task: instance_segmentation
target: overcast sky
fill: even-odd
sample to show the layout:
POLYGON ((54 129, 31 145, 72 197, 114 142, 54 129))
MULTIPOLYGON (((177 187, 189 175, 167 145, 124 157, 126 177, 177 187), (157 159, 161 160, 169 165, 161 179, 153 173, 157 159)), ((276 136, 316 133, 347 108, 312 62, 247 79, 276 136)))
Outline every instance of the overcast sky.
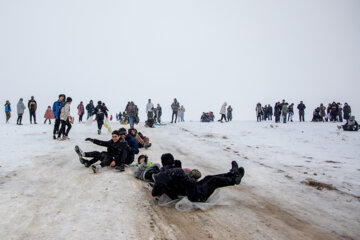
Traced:
MULTIPOLYGON (((251 1, 205 0, 153 1, 145 0, 133 1, 107 0, 103 1, 83 0, 30 0, 0 0, 0 97, 2 109, 7 98, 12 102, 14 119, 16 114, 16 103, 21 96, 27 101, 31 95, 35 96, 39 106, 38 116, 42 118, 46 107, 55 101, 60 92, 73 97, 72 114, 76 114, 75 108, 80 101, 104 100, 112 113, 123 110, 128 100, 132 100, 140 107, 142 121, 145 117, 145 106, 148 98, 162 105, 165 120, 171 116, 171 102, 175 96, 186 109, 185 120, 199 120, 201 112, 212 110, 217 116, 224 100, 233 106, 235 120, 255 119, 255 106, 257 102, 273 105, 275 101, 285 99, 296 104, 302 99, 307 106, 307 120, 310 120, 313 109, 321 102, 325 104, 331 101, 349 102, 356 116, 360 116, 360 0, 277 0, 251 1)), ((4 109, 0 116, 4 120, 4 109)))

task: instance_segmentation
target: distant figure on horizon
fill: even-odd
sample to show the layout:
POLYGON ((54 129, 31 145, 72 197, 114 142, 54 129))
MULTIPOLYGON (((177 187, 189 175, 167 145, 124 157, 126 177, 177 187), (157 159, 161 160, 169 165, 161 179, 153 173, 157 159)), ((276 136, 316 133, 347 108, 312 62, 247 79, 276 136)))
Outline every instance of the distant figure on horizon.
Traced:
POLYGON ((28 102, 28 107, 30 115, 30 124, 32 124, 32 117, 34 120, 34 124, 37 124, 36 119, 37 102, 35 101, 34 96, 31 96, 31 98, 28 102))
POLYGON ((9 101, 10 100, 6 100, 6 102, 4 106, 5 106, 6 122, 7 124, 8 122, 11 117, 11 105, 9 101))
POLYGON ((228 121, 232 121, 232 112, 233 110, 230 104, 227 109, 227 117, 228 121))
POLYGON ((299 111, 299 118, 300 122, 302 121, 304 122, 305 120, 305 116, 304 118, 305 114, 305 111, 306 107, 303 102, 304 101, 300 101, 300 102, 297 107, 297 108, 299 111))
POLYGON ((173 123, 174 122, 174 118, 175 116, 175 124, 177 120, 179 107, 180 105, 176 98, 175 97, 174 101, 171 106, 172 110, 172 119, 171 123, 173 123))
POLYGON ((20 98, 18 103, 17 104, 17 110, 18 116, 17 121, 17 125, 22 125, 22 117, 24 113, 24 111, 26 108, 23 102, 23 98, 20 98))
POLYGON ((224 103, 221 108, 220 112, 221 116, 221 120, 220 118, 219 122, 223 122, 222 121, 224 118, 225 122, 227 122, 226 115, 226 110, 227 102, 224 102, 224 103))
POLYGON ((182 104, 178 111, 178 116, 179 120, 177 121, 181 122, 184 122, 184 117, 185 109, 183 105, 182 104))
POLYGON ((55 119, 55 117, 52 111, 51 106, 48 106, 48 107, 44 115, 45 120, 44 123, 45 125, 46 123, 46 121, 49 120, 49 124, 51 124, 51 119, 55 119))
POLYGON ((84 112, 84 106, 82 100, 79 105, 77 107, 79 118, 79 123, 81 123, 83 118, 84 112))

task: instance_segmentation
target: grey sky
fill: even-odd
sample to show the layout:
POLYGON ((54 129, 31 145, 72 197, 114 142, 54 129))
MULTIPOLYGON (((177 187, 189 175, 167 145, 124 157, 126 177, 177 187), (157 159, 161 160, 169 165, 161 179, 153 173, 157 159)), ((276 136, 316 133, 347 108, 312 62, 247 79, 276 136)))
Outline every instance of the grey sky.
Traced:
POLYGON ((186 108, 185 119, 199 120, 202 111, 213 110, 217 117, 222 103, 226 101, 234 107, 234 119, 255 119, 255 106, 257 102, 274 104, 276 100, 285 99, 296 104, 303 99, 307 107, 307 121, 313 110, 320 102, 347 101, 359 117, 360 108, 359 93, 360 87, 360 0, 321 0, 295 1, 289 0, 239 1, 187 1, 127 1, 111 0, 103 1, 81 0, 42 1, 36 0, 0 0, 0 98, 3 107, 6 99, 12 101, 13 109, 21 96, 27 101, 34 94, 40 107, 39 117, 43 115, 46 107, 56 100, 58 93, 65 93, 74 99, 73 113, 80 100, 87 102, 91 99, 105 101, 113 114, 119 110, 123 110, 128 100, 133 100, 140 108, 143 118, 148 97, 162 104, 165 119, 171 116, 170 104, 175 96, 186 108))

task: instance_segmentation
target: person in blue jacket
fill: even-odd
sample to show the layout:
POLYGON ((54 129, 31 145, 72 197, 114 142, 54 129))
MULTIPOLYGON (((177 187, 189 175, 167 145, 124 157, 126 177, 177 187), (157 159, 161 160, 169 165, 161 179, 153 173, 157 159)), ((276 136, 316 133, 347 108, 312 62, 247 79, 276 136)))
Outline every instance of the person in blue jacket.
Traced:
POLYGON ((129 148, 128 147, 127 159, 125 163, 129 165, 129 164, 133 163, 135 158, 135 154, 137 154, 139 153, 138 144, 137 140, 134 137, 127 133, 127 130, 124 128, 120 128, 119 130, 120 136, 124 137, 128 144, 129 148))
POLYGON ((86 105, 87 115, 87 119, 89 119, 92 115, 95 109, 95 107, 93 103, 93 100, 89 100, 91 101, 86 105))
POLYGON ((10 100, 6 100, 5 106, 6 122, 7 124, 11 116, 11 105, 9 101, 10 100))
POLYGON ((60 123, 60 118, 61 110, 65 104, 65 95, 60 93, 58 101, 54 102, 52 110, 55 117, 55 121, 53 133, 53 139, 56 139, 56 135, 59 131, 60 123))

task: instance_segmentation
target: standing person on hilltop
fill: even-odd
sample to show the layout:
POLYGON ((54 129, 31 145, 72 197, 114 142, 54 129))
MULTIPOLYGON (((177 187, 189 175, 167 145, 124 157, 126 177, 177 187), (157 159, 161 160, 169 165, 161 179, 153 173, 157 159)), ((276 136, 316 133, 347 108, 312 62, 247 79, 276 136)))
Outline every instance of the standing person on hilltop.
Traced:
POLYGON ((61 123, 60 118, 61 111, 63 107, 65 104, 65 95, 60 93, 58 101, 54 102, 52 110, 53 110, 54 118, 55 116, 55 121, 53 133, 53 138, 55 141, 56 137, 56 133, 57 135, 59 133, 60 123, 61 123))
POLYGON ((183 105, 182 104, 178 111, 179 122, 182 121, 180 122, 184 122, 184 117, 185 109, 183 105))
POLYGON ((342 104, 341 103, 337 103, 338 107, 338 115, 337 113, 339 122, 343 122, 343 117, 342 113, 343 111, 342 104))
POLYGON ((267 111, 268 119, 271 120, 272 120, 273 111, 273 107, 269 104, 268 105, 267 111))
POLYGON ((306 106, 304 105, 303 101, 300 101, 300 102, 297 107, 297 108, 299 111, 299 118, 300 122, 303 121, 304 123, 305 119, 306 118, 304 118, 306 106))
POLYGON ((10 100, 6 100, 6 102, 4 106, 5 106, 6 122, 7 124, 8 122, 11 117, 11 105, 9 101, 10 100))
POLYGON ((224 102, 224 103, 221 108, 220 112, 221 116, 221 119, 219 120, 221 123, 224 118, 225 122, 227 122, 226 115, 226 110, 227 102, 224 102))
POLYGON ((173 123, 174 122, 174 118, 175 116, 175 123, 176 123, 178 115, 179 105, 180 107, 179 102, 178 103, 176 98, 175 97, 174 101, 171 106, 172 110, 172 119, 171 123, 173 123))
POLYGON ((45 120, 44 123, 45 124, 47 120, 49 120, 49 124, 51 124, 51 119, 54 119, 55 118, 50 105, 49 107, 48 105, 48 107, 44 115, 45 120))
POLYGON ((24 113, 24 111, 26 108, 23 102, 23 98, 20 98, 19 102, 17 104, 17 110, 18 116, 17 121, 17 125, 22 125, 22 117, 24 113))
POLYGON ((227 117, 228 121, 232 121, 232 112, 233 110, 230 104, 227 109, 227 117))
POLYGON ((95 108, 93 102, 93 100, 89 100, 91 101, 86 105, 87 115, 87 119, 91 118, 89 117, 92 116, 95 108))
POLYGON ((287 115, 289 112, 288 104, 287 102, 282 105, 282 109, 283 123, 286 123, 287 115))
POLYGON ((63 135, 62 141, 63 140, 67 140, 68 138, 69 140, 68 135, 71 129, 71 123, 73 123, 73 119, 70 115, 70 106, 72 102, 72 98, 71 97, 67 97, 66 102, 64 106, 61 110, 60 118, 61 124, 60 130, 58 134, 58 140, 61 140, 61 135, 63 135))
POLYGON ((160 124, 161 124, 161 121, 162 109, 160 105, 161 104, 157 104, 157 106, 155 110, 156 121, 160 124))
POLYGON ((261 103, 259 103, 257 104, 255 109, 257 118, 257 122, 261 122, 262 118, 261 119, 262 110, 261 103))
POLYGON ((31 98, 28 102, 28 107, 30 115, 30 124, 32 124, 32 118, 34 118, 34 124, 37 124, 36 119, 37 102, 34 100, 34 96, 31 96, 31 98))
POLYGON ((98 101, 98 104, 94 110, 93 115, 96 115, 96 119, 98 127, 98 132, 99 136, 101 134, 101 130, 104 123, 104 119, 105 115, 107 119, 108 115, 107 112, 104 106, 101 101, 98 101))
POLYGON ((84 106, 82 100, 79 105, 77 107, 79 118, 79 123, 82 122, 83 117, 84 113, 84 106))
POLYGON ((152 102, 151 103, 151 99, 148 99, 148 102, 146 106, 146 112, 148 119, 149 119, 150 114, 152 117, 153 113, 153 110, 154 106, 152 102))
POLYGON ((128 105, 126 109, 126 111, 128 115, 129 120, 130 128, 134 128, 134 126, 137 114, 138 114, 138 109, 136 105, 131 101, 128 105))
POLYGON ((349 119, 351 114, 351 109, 350 105, 347 104, 349 103, 345 103, 344 105, 343 112, 343 117, 346 121, 347 123, 349 119))
POLYGON ((294 108, 294 103, 291 103, 288 108, 288 121, 289 121, 293 122, 294 108))
POLYGON ((278 103, 275 103, 274 109, 275 123, 279 123, 280 121, 281 111, 280 106, 280 102, 276 102, 278 103))

